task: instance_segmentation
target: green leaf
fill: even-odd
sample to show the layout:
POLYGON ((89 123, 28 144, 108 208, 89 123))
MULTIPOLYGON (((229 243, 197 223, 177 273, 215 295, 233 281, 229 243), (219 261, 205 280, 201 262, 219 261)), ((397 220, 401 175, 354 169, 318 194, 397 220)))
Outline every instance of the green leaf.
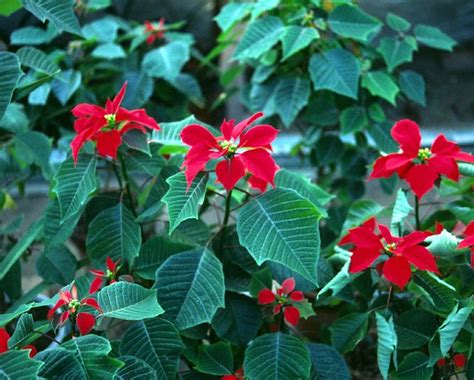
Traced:
POLYGON ((72 70, 64 70, 59 73, 51 83, 53 93, 61 104, 64 106, 74 94, 80 86, 82 78, 81 72, 72 70))
POLYGON ((42 364, 40 361, 34 360, 29 357, 29 350, 14 350, 12 351, 8 351, 0 354, 0 374, 1 378, 7 380, 11 379, 18 380, 30 380, 38 378, 38 374, 42 364))
MULTIPOLYGON (((145 158, 149 160, 152 156, 150 150, 150 146, 148 142, 148 136, 141 131, 137 129, 133 129, 126 132, 123 136, 122 141, 130 148, 139 152, 138 155, 141 158, 145 158)), ((159 154, 155 154, 152 161, 154 165, 150 165, 157 169, 150 171, 154 174, 158 175, 164 165, 166 161, 159 154)), ((134 158, 137 156, 131 155, 126 158, 132 157, 134 158)), ((148 166, 143 163, 145 168, 148 166)), ((146 169, 144 172, 148 172, 146 169)))
POLYGON ((276 187, 281 188, 291 189, 297 192, 301 196, 309 200, 320 211, 322 215, 326 217, 327 215, 326 211, 323 206, 336 197, 328 193, 320 187, 310 182, 308 177, 284 169, 280 169, 275 176, 275 183, 276 187))
POLYGON ((80 218, 82 209, 78 212, 65 220, 62 224, 58 199, 54 198, 49 201, 44 213, 44 236, 46 247, 56 247, 63 244, 72 234, 80 218))
POLYGON ((404 63, 413 61, 413 54, 414 50, 413 46, 404 40, 392 37, 385 37, 381 39, 377 50, 382 56, 388 68, 389 72, 392 72, 395 68, 404 63))
POLYGON ((399 16, 389 12, 386 17, 386 21, 388 26, 393 30, 400 33, 404 33, 410 29, 411 25, 407 20, 399 16))
POLYGON ((120 354, 133 356, 144 361, 156 371, 156 378, 161 379, 175 380, 179 363, 179 359, 184 347, 178 332, 172 323, 160 318, 141 320, 130 327, 125 334, 120 344, 120 354))
POLYGON ((322 215, 312 203, 299 195, 295 191, 287 189, 273 189, 252 200, 242 208, 237 220, 237 230, 240 242, 249 252, 259 265, 268 260, 280 263, 295 271, 314 283, 317 283, 316 270, 320 248, 320 241, 318 225, 322 215))
POLYGON ((79 211, 87 202, 89 197, 96 189, 97 184, 96 177, 96 172, 97 160, 94 156, 84 154, 79 156, 76 166, 71 156, 62 163, 53 179, 54 183, 52 191, 58 197, 61 219, 61 223, 79 211))
POLYGON ((301 110, 307 105, 310 94, 310 81, 299 77, 289 77, 280 79, 275 89, 275 110, 282 120, 286 127, 290 127, 301 110))
POLYGON ((111 43, 105 43, 98 46, 92 51, 91 56, 108 60, 116 59, 125 58, 127 55, 124 49, 118 44, 110 42, 111 43))
POLYGON ((26 345, 22 344, 28 336, 33 330, 33 318, 31 314, 26 313, 21 315, 16 324, 14 332, 8 341, 8 349, 16 348, 15 347, 18 343, 20 349, 26 345))
POLYGON ((51 91, 51 83, 47 82, 38 87, 29 93, 28 98, 28 104, 33 105, 45 105, 47 102, 49 95, 51 91))
POLYGON ((395 100, 398 93, 399 89, 397 85, 394 81, 391 76, 381 71, 376 71, 374 72, 368 72, 362 79, 361 86, 367 89, 373 96, 377 96, 382 98, 394 105, 397 105, 395 100))
POLYGON ((282 43, 283 51, 283 56, 281 60, 284 61, 299 51, 307 47, 313 41, 319 38, 319 32, 314 28, 302 27, 300 26, 293 25, 285 27, 283 34, 279 37, 282 43))
POLYGON ((342 229, 344 234, 351 228, 358 226, 370 218, 370 217, 375 216, 383 210, 383 207, 377 203, 371 200, 358 200, 352 204, 349 210, 345 221, 342 229))
POLYGON ((140 71, 141 72, 126 72, 124 75, 124 81, 128 81, 127 91, 125 95, 123 103, 123 107, 128 108, 136 109, 144 106, 148 101, 152 95, 154 87, 154 83, 152 78, 144 72, 140 71))
POLYGON ((203 104, 203 96, 201 88, 197 80, 194 76, 185 73, 181 73, 174 78, 170 83, 174 87, 183 94, 187 96, 190 100, 197 104, 203 104))
POLYGON ((154 78, 163 78, 172 81, 177 77, 185 63, 190 59, 190 49, 188 44, 182 42, 176 41, 156 49, 154 49, 145 54, 142 63, 143 70, 150 76, 154 78))
POLYGON ((308 349, 301 339, 294 336, 278 332, 273 334, 266 334, 259 337, 250 343, 245 352, 244 369, 245 376, 257 380, 288 380, 300 378, 305 379, 309 378, 311 367, 311 363, 308 349))
POLYGON ((20 67, 20 62, 16 54, 11 53, 7 52, 0 52, 0 119, 1 121, 11 101, 12 95, 15 88, 19 79, 23 74, 23 73, 20 67))
POLYGON ((350 372, 344 359, 333 347, 324 344, 312 343, 307 344, 310 353, 310 357, 313 365, 311 380, 350 380, 351 378, 350 372))
MULTIPOLYGON (((166 164, 165 159, 161 155, 154 153, 152 156, 151 153, 147 154, 144 152, 137 152, 128 156, 125 161, 128 172, 135 173, 146 174, 155 177, 160 176, 161 171, 166 164)), ((129 146, 133 144, 135 149, 139 147, 144 151, 149 147, 146 136, 140 131, 136 130, 132 130, 124 135, 124 140, 129 146), (137 139, 132 139, 132 136, 128 134, 133 131, 138 132, 136 135, 137 139), (138 136, 142 136, 145 140, 140 141, 138 136)))
POLYGON ((22 304, 16 308, 13 311, 1 314, 0 315, 0 327, 4 326, 22 314, 28 311, 36 305, 34 303, 30 303, 28 304, 22 304))
POLYGON ((369 124, 367 113, 364 107, 353 107, 345 108, 342 112, 340 116, 341 133, 344 135, 359 132, 364 130, 369 124))
POLYGON ((156 272, 156 281, 154 286, 158 292, 158 300, 166 312, 165 317, 174 322, 180 330, 196 326, 211 321, 218 308, 224 307, 224 276, 221 262, 207 249, 199 249, 170 256, 156 272), (177 277, 181 281, 176 281, 177 277))
POLYGON ((399 78, 399 82, 400 88, 403 94, 407 96, 407 98, 423 106, 423 108, 426 104, 425 89, 425 81, 421 75, 413 71, 409 70, 405 70, 400 73, 399 78))
POLYGON ((257 59, 272 48, 279 40, 284 30, 284 26, 282 22, 278 17, 268 16, 253 22, 249 24, 242 38, 237 46, 232 59, 239 60, 249 59, 252 58, 257 59))
POLYGON ((402 362, 399 366, 397 371, 394 373, 392 375, 393 380, 428 380, 432 379, 433 372, 433 368, 428 366, 428 357, 424 353, 420 352, 411 352, 405 356, 402 362))
POLYGON ((86 244, 88 254, 94 261, 103 262, 108 255, 114 260, 121 259, 131 264, 139 254, 141 243, 141 230, 132 213, 123 203, 120 203, 112 208, 108 208, 100 212, 92 221, 89 225, 86 244))
POLYGON ((437 312, 448 313, 453 309, 456 303, 457 296, 455 288, 445 282, 429 272, 417 271, 413 277, 414 283, 422 289, 427 301, 434 307, 437 312))
POLYGON ((225 308, 218 310, 212 321, 212 326, 218 336, 223 339, 228 341, 237 346, 246 346, 251 340, 255 338, 262 323, 262 314, 260 308, 256 303, 254 299, 248 297, 240 294, 227 292, 225 298, 225 308))
POLYGON ((82 32, 74 12, 73 8, 75 4, 75 0, 63 0, 59 2, 56 0, 21 0, 26 9, 43 22, 49 20, 60 31, 66 31, 82 37, 82 32))
POLYGON ((60 373, 61 377, 67 378, 70 376, 73 378, 81 378, 79 379, 87 378, 81 365, 77 358, 75 357, 74 352, 69 351, 61 347, 57 347, 53 349, 49 349, 39 352, 35 357, 36 359, 41 360, 44 364, 41 368, 39 375, 43 378, 53 378, 59 375, 60 373))
POLYGON ((142 247, 139 255, 136 259, 133 267, 134 273, 138 274, 141 277, 148 280, 154 280, 156 271, 166 260, 169 257, 175 254, 190 250, 194 247, 189 244, 181 243, 163 236, 155 236, 146 242, 142 247))
POLYGON ((394 141, 391 135, 392 123, 388 121, 383 122, 378 122, 370 124, 368 130, 369 136, 374 140, 376 148, 381 152, 385 152, 387 153, 391 152, 395 152, 400 148, 394 141))
POLYGON ((457 42, 437 28, 426 25, 421 24, 414 27, 414 32, 416 40, 430 47, 442 50, 452 51, 452 48, 457 45, 457 42))
POLYGON ((225 5, 222 8, 219 13, 214 19, 222 31, 225 32, 231 28, 235 23, 241 20, 247 16, 252 6, 251 4, 247 3, 232 2, 225 5))
POLYGON ((49 75, 53 75, 59 72, 60 70, 59 66, 46 54, 40 50, 33 47, 21 47, 17 52, 18 57, 22 65, 33 69, 39 72, 49 75))
POLYGON ((336 48, 325 52, 313 55, 310 60, 308 69, 310 73, 314 86, 314 90, 321 90, 326 89, 357 100, 358 94, 358 86, 360 74, 360 65, 356 57, 346 50, 340 48, 336 48))
MULTIPOLYGON (((118 370, 124 363, 107 355, 112 351, 111 343, 106 339, 97 335, 88 335, 77 337, 62 344, 62 347, 73 353, 80 366, 73 372, 75 377, 86 379, 108 379, 112 380, 118 370)), ((69 376, 73 375, 69 372, 69 376)))
POLYGON ((379 20, 362 11, 358 6, 346 5, 342 5, 335 8, 329 15, 328 22, 330 28, 337 34, 343 37, 359 40, 363 42, 368 42, 380 31, 382 24, 379 20))
POLYGON ((378 335, 377 348, 377 360, 379 369, 384 379, 387 379, 390 366, 391 359, 394 351, 396 355, 397 343, 397 337, 394 326, 393 322, 393 318, 391 318, 387 321, 380 313, 376 313, 377 337, 378 335))
POLYGON ((116 379, 119 380, 140 380, 142 379, 153 380, 157 379, 156 375, 156 371, 148 364, 144 361, 138 358, 133 356, 129 356, 125 355, 117 358, 126 364, 117 372, 116 379))
POLYGON ((457 255, 462 255, 465 253, 461 250, 458 250, 459 239, 451 233, 444 229, 440 234, 433 235, 428 237, 425 241, 429 244, 428 248, 431 253, 436 256, 443 256, 449 259, 457 255))
POLYGON ((117 38, 117 34, 119 29, 119 25, 113 18, 109 17, 105 17, 87 24, 82 27, 82 31, 83 35, 87 40, 91 40, 96 41, 103 43, 112 43, 117 38))
POLYGON ((280 2, 280 0, 257 0, 255 4, 253 4, 251 15, 252 17, 251 16, 252 21, 256 19, 261 15, 266 12, 271 10, 278 6, 280 2))
POLYGON ((52 283, 56 283, 63 286, 73 282, 77 266, 77 262, 74 256, 69 249, 62 245, 60 246, 50 247, 43 252, 36 260, 36 269, 38 274, 46 281, 52 283))
POLYGON ((341 140, 337 135, 327 134, 321 136, 318 140, 315 145, 315 157, 319 165, 325 166, 339 161, 341 152, 344 150, 344 144, 341 140))
POLYGON ((30 245, 39 237, 43 230, 43 219, 38 219, 29 226, 27 230, 23 235, 9 251, 0 263, 0 280, 2 280, 10 270, 15 263, 19 260, 21 256, 30 245))
POLYGON ((459 309, 457 305, 448 316, 441 326, 438 330, 440 341, 440 352, 444 358, 452 347, 456 339, 462 328, 470 316, 472 311, 472 307, 466 307, 459 309))
POLYGON ((230 344, 221 342, 209 345, 200 345, 196 365, 197 370, 204 373, 219 376, 227 375, 234 372, 233 356, 230 344))
POLYGON ((6 130, 15 134, 19 134, 27 131, 30 122, 25 112, 23 105, 18 103, 10 103, 7 108, 6 112, 0 122, 0 128, 6 130))
POLYGON ((46 30, 36 27, 28 26, 14 30, 10 36, 10 43, 13 45, 36 45, 45 44, 51 42, 58 34, 56 29, 53 24, 49 23, 46 30))
POLYGON ((398 339, 398 349, 407 350, 412 350, 420 347, 429 342, 431 338, 437 329, 438 325, 437 320, 435 315, 422 309, 413 309, 405 312, 395 321, 395 328, 398 339))
POLYGON ((408 202, 405 191, 403 189, 399 189, 397 193, 396 199, 393 208, 391 221, 390 225, 391 227, 392 233, 398 233, 398 227, 401 227, 404 220, 410 213, 413 209, 408 202))
POLYGON ((170 228, 169 233, 171 234, 179 225, 182 222, 189 219, 198 219, 199 215, 199 209, 204 201, 208 178, 208 174, 202 173, 198 174, 188 189, 188 187, 185 176, 183 172, 179 172, 166 180, 170 187, 168 191, 162 199, 162 201, 167 205, 170 224, 170 228))
POLYGON ((327 292, 331 291, 330 297, 336 297, 346 286, 350 284, 352 280, 351 276, 348 271, 350 263, 349 257, 344 265, 336 275, 318 292, 317 299, 318 300, 327 292))
POLYGON ((27 132, 16 135, 14 139, 15 143, 15 152, 18 159, 27 165, 35 164, 42 169, 43 175, 44 177, 49 178, 51 171, 49 163, 49 160, 51 152, 51 141, 45 134, 35 131, 27 131, 27 132))
POLYGON ((20 0, 4 0, 0 5, 0 15, 5 16, 9 16, 13 13, 22 8, 22 5, 20 0))
POLYGON ((105 287, 98 293, 97 298, 99 304, 102 310, 101 316, 127 320, 138 320, 156 317, 164 312, 160 305, 158 304, 156 290, 148 289, 136 284, 127 282, 120 281, 112 284, 105 287))
POLYGON ((333 347, 343 354, 353 350, 358 343, 366 336, 368 325, 368 313, 353 313, 340 318, 331 324, 329 329, 331 333, 331 342, 333 347))

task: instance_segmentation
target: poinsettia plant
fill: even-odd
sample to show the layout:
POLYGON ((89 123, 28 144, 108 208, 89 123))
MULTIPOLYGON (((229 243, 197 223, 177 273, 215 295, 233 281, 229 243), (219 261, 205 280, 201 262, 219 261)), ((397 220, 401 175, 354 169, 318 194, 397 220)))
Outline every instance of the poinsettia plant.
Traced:
MULTIPOLYGON (((212 126, 191 115, 171 120, 156 110, 159 95, 138 104, 126 99, 138 89, 130 78, 116 75, 117 86, 105 85, 98 96, 71 97, 66 103, 68 139, 51 136, 64 153, 54 166, 33 135, 14 146, 7 142, 2 160, 15 161, 22 150, 29 170, 41 169, 48 186, 46 206, 32 223, 3 219, 13 201, 9 188, 1 192, 0 331, 0 372, 9 378, 160 379, 348 379, 352 378, 429 379, 474 378, 473 301, 474 213, 473 209, 474 156, 440 133, 430 145, 423 137, 423 129, 409 119, 398 120, 388 127, 391 150, 378 145, 351 147, 363 151, 369 167, 357 181, 371 184, 394 179, 392 191, 376 202, 374 197, 349 202, 329 183, 318 177, 315 184, 303 173, 285 168, 279 159, 277 143, 286 137, 264 106, 241 118, 225 118, 212 126), (41 282, 22 293, 21 270, 33 263, 41 282), (44 152, 49 161, 43 168, 36 161, 44 152)), ((311 1, 311 12, 299 12, 306 27, 322 32, 326 16, 332 32, 344 37, 343 16, 359 23, 359 37, 366 36, 368 20, 359 8, 342 2, 311 1)), ((280 12, 291 25, 296 7, 276 6, 272 0, 252 3, 232 3, 224 8, 217 22, 233 24, 237 13, 254 20, 253 24, 280 12)), ((123 40, 143 50, 165 42, 168 32, 166 21, 150 21, 122 35, 123 40)), ((50 8, 45 17, 55 26, 74 33, 72 23, 61 24, 50 8)), ((163 50, 143 59, 160 72, 163 50)), ((11 112, 18 107, 10 103, 2 120, 3 126, 18 122, 11 112)), ((84 40, 81 47, 102 46, 100 39, 84 40)), ((96 80, 80 84, 95 96, 96 80)), ((65 14, 74 18, 72 2, 64 2, 65 14)), ((25 0, 25 7, 36 14, 40 8, 25 0)), ((75 10, 88 10, 89 2, 79 1, 75 10)), ((18 97, 23 88, 16 82, 10 89, 18 97)), ((260 41, 263 46, 273 33, 267 32, 260 41)), ((391 18, 402 29, 403 20, 391 18)), ((249 39, 244 32, 240 45, 249 39)), ((332 146, 336 157, 343 153, 332 146)), ((20 174, 13 172, 13 184, 20 174)), ((311 94, 323 100, 324 94, 311 94)), ((48 99, 46 107, 55 108, 48 99)), ((280 81, 278 71, 271 72, 280 81)))

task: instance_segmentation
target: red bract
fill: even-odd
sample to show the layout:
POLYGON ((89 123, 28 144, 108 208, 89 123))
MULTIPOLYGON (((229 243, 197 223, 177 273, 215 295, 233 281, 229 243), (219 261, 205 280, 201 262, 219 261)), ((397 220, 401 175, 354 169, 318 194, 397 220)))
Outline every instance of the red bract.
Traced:
POLYGON ((60 291, 58 300, 52 309, 48 313, 48 319, 51 319, 57 310, 61 308, 65 309, 61 314, 59 321, 60 326, 61 325, 65 324, 67 320, 71 318, 75 323, 82 336, 89 333, 95 325, 95 317, 93 314, 86 312, 81 312, 80 309, 87 305, 101 312, 101 310, 96 300, 92 298, 86 297, 81 300, 78 300, 77 289, 74 284, 70 291, 60 291))
POLYGON ((470 222, 464 231, 465 238, 460 243, 457 248, 460 249, 466 248, 470 248, 471 254, 470 258, 471 260, 471 267, 474 268, 474 221, 470 222))
POLYGON ((425 232, 415 231, 403 237, 394 237, 386 226, 379 224, 378 227, 380 231, 379 235, 374 232, 374 228, 360 227, 353 228, 349 232, 349 237, 344 239, 343 244, 353 244, 349 273, 356 273, 364 270, 370 267, 380 256, 384 254, 389 256, 388 260, 383 263, 383 267, 379 268, 386 279, 403 289, 409 281, 411 277, 411 269, 410 264, 421 270, 439 273, 435 260, 426 247, 420 245, 429 234, 425 232))
POLYGON ((156 39, 162 39, 164 36, 165 29, 164 24, 165 26, 165 20, 164 18, 160 18, 158 25, 155 25, 149 21, 144 21, 145 31, 148 35, 146 39, 147 44, 150 45, 154 43, 156 39))
POLYGON ((99 290, 104 284, 108 283, 112 284, 112 283, 116 282, 118 269, 120 268, 119 265, 120 259, 115 262, 109 257, 106 257, 106 263, 107 271, 98 270, 94 269, 90 271, 95 277, 90 286, 89 291, 91 294, 99 290))
POLYGON ((159 130, 159 126, 155 120, 147 114, 144 109, 128 110, 120 106, 123 100, 127 85, 126 81, 117 95, 112 101, 108 99, 106 103, 106 107, 102 108, 96 105, 83 103, 74 107, 72 111, 73 115, 77 118, 74 123, 74 128, 77 133, 71 143, 71 147, 74 160, 77 164, 77 157, 83 145, 88 141, 96 141, 97 153, 101 156, 116 159, 118 147, 122 144, 122 136, 127 132, 133 129, 137 129, 146 134, 146 127, 155 130, 159 130))
MULTIPOLYGON (((5 329, 1 328, 0 329, 0 354, 9 351, 8 344, 8 342, 11 337, 5 329)), ((31 345, 27 345, 21 348, 24 349, 30 350, 29 355, 31 358, 35 356, 37 354, 37 350, 35 346, 31 345)))
POLYGON ((468 153, 462 152, 456 143, 447 140, 443 134, 439 134, 434 141, 431 148, 421 148, 421 135, 419 126, 415 122, 405 119, 396 123, 392 129, 391 133, 394 140, 399 143, 401 150, 399 153, 391 153, 376 160, 370 178, 387 178, 396 173, 403 179, 406 180, 412 190, 420 199, 429 191, 433 188, 436 180, 441 176, 445 176, 454 181, 458 181, 459 177, 459 170, 457 161, 474 162, 474 156, 468 153))
POLYGON ((221 380, 240 380, 244 379, 244 375, 242 367, 233 374, 225 375, 221 377, 221 380))
POLYGON ((304 300, 303 292, 294 290, 295 288, 295 282, 294 278, 288 278, 282 282, 281 286, 274 292, 267 288, 261 290, 258 295, 258 303, 262 305, 277 303, 274 307, 273 314, 276 315, 280 313, 283 308, 283 315, 286 322, 295 326, 299 323, 300 313, 296 307, 292 306, 293 302, 300 302, 304 300))
POLYGON ((465 366, 467 361, 466 358, 466 356, 462 354, 455 354, 453 357, 453 361, 456 367, 461 368, 465 366))
POLYGON ((249 178, 249 184, 253 187, 264 191, 268 183, 274 186, 274 177, 278 168, 270 153, 272 149, 271 145, 279 131, 269 125, 257 125, 251 128, 250 125, 256 120, 263 117, 263 113, 257 113, 249 118, 235 125, 233 120, 223 122, 220 128, 222 136, 216 137, 206 128, 197 124, 188 125, 181 131, 181 138, 183 142, 191 147, 185 158, 183 165, 187 182, 189 187, 198 173, 204 170, 206 165, 210 160, 224 158, 216 164, 216 173, 218 181, 228 190, 232 189, 235 185, 247 172, 253 175, 249 178))

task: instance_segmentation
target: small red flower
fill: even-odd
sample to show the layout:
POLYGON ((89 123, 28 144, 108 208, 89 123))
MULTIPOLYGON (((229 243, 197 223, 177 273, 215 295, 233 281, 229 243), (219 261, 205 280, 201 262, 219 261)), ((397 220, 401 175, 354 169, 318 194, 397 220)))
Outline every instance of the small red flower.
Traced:
POLYGON ((466 356, 462 354, 455 354, 453 357, 453 361, 455 366, 459 368, 461 368, 465 366, 467 361, 466 358, 466 356))
POLYGON ((415 231, 403 237, 396 237, 392 235, 387 227, 378 223, 379 235, 374 232, 375 228, 365 226, 353 228, 349 232, 349 237, 343 239, 343 244, 353 244, 351 260, 349 268, 349 273, 356 273, 364 270, 368 268, 382 255, 389 255, 388 260, 383 263, 383 267, 378 266, 378 270, 381 270, 385 278, 399 287, 403 289, 409 281, 411 277, 411 269, 410 264, 421 270, 439 273, 436 263, 434 258, 426 247, 420 245, 426 238, 429 234, 425 232, 415 231))
POLYGON ((457 248, 460 249, 466 248, 470 248, 471 253, 470 257, 471 261, 471 267, 474 268, 474 221, 470 222, 466 228, 465 227, 464 234, 465 238, 460 242, 457 248))
POLYGON ((446 365, 446 359, 444 358, 442 358, 438 360, 437 363, 438 367, 442 368, 443 367, 446 365))
POLYGON ((262 305, 277 303, 274 307, 273 314, 276 315, 280 313, 283 308, 283 315, 286 322, 295 326, 298 324, 300 317, 300 312, 296 307, 292 306, 294 302, 300 302, 304 300, 303 292, 294 290, 295 288, 295 282, 294 278, 288 278, 282 282, 281 286, 274 292, 267 288, 261 290, 258 295, 258 303, 262 305))
POLYGON ((225 375, 221 377, 221 380, 242 380, 245 378, 244 375, 242 367, 233 374, 225 375))
MULTIPOLYGON (((5 329, 1 328, 0 329, 0 354, 9 351, 8 344, 8 342, 11 337, 5 329)), ((24 349, 30 350, 29 355, 31 358, 35 356, 37 354, 37 350, 35 346, 33 345, 28 345, 21 348, 24 349)))
POLYGON ((454 181, 458 181, 459 177, 459 170, 457 161, 462 161, 474 163, 474 156, 468 153, 462 152, 456 143, 450 141, 442 134, 438 135, 430 148, 421 148, 421 135, 419 126, 415 122, 405 119, 396 123, 393 127, 391 133, 394 140, 399 143, 401 150, 399 153, 392 153, 376 159, 370 178, 387 178, 396 173, 407 182, 412 190, 420 199, 433 188, 436 180, 443 175, 454 181))
POLYGON ((234 120, 222 122, 220 129, 223 136, 215 137, 209 130, 198 124, 187 125, 181 132, 181 138, 183 142, 191 147, 185 158, 183 165, 187 182, 189 187, 198 173, 204 170, 206 165, 210 160, 224 158, 216 164, 216 173, 218 180, 226 190, 232 189, 239 180, 248 172, 252 175, 249 180, 249 184, 254 188, 264 191, 268 183, 274 186, 274 176, 278 168, 270 153, 272 149, 271 144, 278 134, 278 130, 269 125, 258 125, 250 127, 253 122, 262 117, 264 113, 258 113, 234 126, 234 120))
POLYGON ((83 103, 74 107, 72 111, 73 115, 77 118, 74 123, 74 128, 77 133, 71 143, 72 152, 75 163, 77 163, 77 157, 83 145, 88 141, 96 141, 97 153, 103 157, 109 157, 116 159, 118 147, 122 144, 122 136, 127 132, 133 129, 137 129, 146 134, 146 127, 155 130, 159 130, 159 126, 155 120, 147 114, 144 109, 128 110, 120 106, 123 100, 127 85, 126 81, 117 95, 112 101, 108 99, 106 103, 106 107, 102 108, 96 105, 83 103))
POLYGON ((100 307, 95 299, 88 297, 83 298, 82 300, 78 300, 77 288, 74 284, 69 292, 69 290, 59 292, 59 298, 55 305, 48 313, 47 318, 51 319, 57 310, 61 308, 65 309, 61 314, 59 321, 59 325, 65 324, 68 319, 75 321, 78 329, 82 335, 89 333, 95 325, 95 317, 93 314, 86 312, 81 312, 80 309, 87 305, 101 312, 100 307))
POLYGON ((147 44, 150 45, 154 43, 156 39, 161 39, 164 37, 165 27, 165 19, 161 17, 157 26, 149 21, 144 21, 145 31, 148 35, 146 39, 147 44))
POLYGON ((89 291, 90 294, 94 293, 100 289, 103 285, 107 283, 111 284, 117 281, 117 277, 118 271, 120 268, 119 264, 120 260, 117 260, 115 263, 110 257, 106 257, 106 263, 107 271, 105 272, 101 270, 92 269, 90 271, 95 277, 90 286, 89 291))

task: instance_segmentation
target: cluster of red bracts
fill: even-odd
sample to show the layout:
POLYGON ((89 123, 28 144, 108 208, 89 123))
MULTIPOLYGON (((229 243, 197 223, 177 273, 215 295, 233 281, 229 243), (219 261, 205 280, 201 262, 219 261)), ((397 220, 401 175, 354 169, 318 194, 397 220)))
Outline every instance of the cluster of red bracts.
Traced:
POLYGON ((453 358, 448 358, 448 361, 444 358, 438 360, 437 363, 438 367, 442 368, 446 366, 449 362, 453 364, 456 368, 462 368, 466 365, 467 359, 466 361, 466 356, 463 354, 455 354, 451 357, 453 358))
MULTIPOLYGON (((63 325, 69 320, 72 322, 82 335, 88 334, 94 326, 97 318, 92 313, 81 311, 84 307, 89 306, 101 313, 100 307, 95 299, 90 297, 86 297, 79 300, 76 286, 72 285, 71 290, 60 291, 58 300, 48 314, 48 319, 52 319, 58 309, 62 309, 58 324, 63 325)), ((106 257, 106 271, 95 269, 89 271, 95 276, 90 286, 89 291, 91 295, 99 290, 105 285, 116 282, 118 277, 118 272, 120 268, 119 261, 114 262, 110 257, 106 257)))
POLYGON ((396 123, 392 129, 391 134, 394 140, 399 143, 401 152, 388 154, 377 159, 374 164, 372 172, 370 176, 371 179, 382 178, 387 178, 397 173, 399 177, 407 182, 414 193, 420 199, 428 192, 433 189, 435 183, 441 176, 445 176, 450 179, 457 182, 459 179, 459 174, 458 161, 474 163, 474 156, 466 152, 462 152, 457 144, 451 141, 447 140, 443 134, 439 134, 434 141, 431 148, 421 148, 421 135, 419 126, 415 122, 405 119, 396 123))
MULTIPOLYGON (((4 329, 0 327, 0 354, 9 351, 9 349, 8 342, 11 337, 9 333, 4 329)), ((21 349, 30 350, 29 355, 30 357, 34 357, 37 353, 37 350, 35 346, 30 344, 25 346, 21 347, 21 349)))
POLYGON ((161 39, 164 37, 165 29, 165 19, 161 17, 157 25, 149 21, 145 21, 144 23, 145 31, 147 34, 146 43, 149 45, 153 44, 156 40, 161 39))
POLYGON ((242 380, 245 378, 242 367, 232 374, 225 375, 221 377, 221 380, 242 380))
POLYGON ((298 324, 300 317, 300 311, 292 304, 295 302, 300 302, 304 300, 304 296, 303 292, 295 290, 295 282, 294 278, 288 278, 282 282, 281 286, 277 288, 275 292, 267 288, 261 290, 258 295, 258 304, 265 305, 273 304, 273 315, 279 315, 283 309, 283 319, 289 324, 295 326, 298 324))
POLYGON ((356 273, 367 269, 371 267, 377 259, 382 258, 387 259, 378 264, 377 268, 388 281, 403 289, 409 281, 411 277, 411 264, 418 269, 440 274, 435 259, 428 249, 422 245, 423 241, 431 234, 427 232, 415 231, 403 237, 399 237, 392 235, 388 227, 377 222, 375 218, 371 218, 359 227, 351 229, 348 234, 341 239, 339 245, 350 245, 352 254, 349 269, 349 273, 356 273))

